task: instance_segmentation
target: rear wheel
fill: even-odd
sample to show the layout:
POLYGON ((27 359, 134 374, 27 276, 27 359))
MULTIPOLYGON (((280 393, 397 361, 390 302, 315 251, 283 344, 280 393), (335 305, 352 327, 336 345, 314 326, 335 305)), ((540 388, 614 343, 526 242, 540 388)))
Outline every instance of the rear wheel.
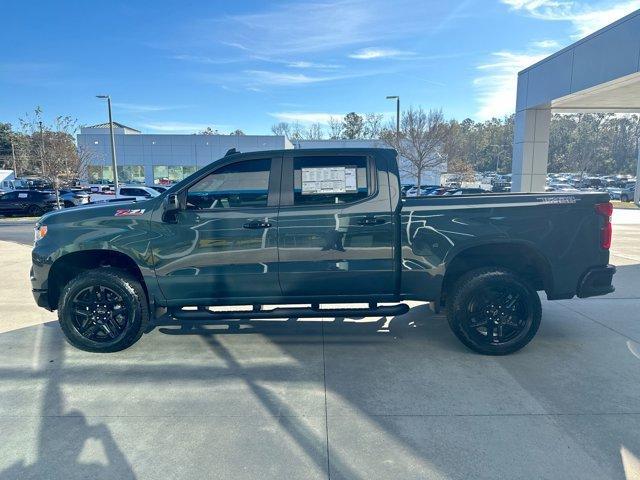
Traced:
POLYGON ((527 281, 515 273, 495 268, 486 268, 472 271, 463 276, 456 284, 447 313, 449 325, 456 336, 469 348, 476 352, 488 355, 505 355, 516 351, 525 346, 535 335, 541 322, 541 304, 537 292, 527 281))
POLYGON ((622 194, 620 198, 620 201, 623 202, 628 202, 630 201, 629 197, 625 194, 622 194))
POLYGON ((44 212, 44 210, 40 207, 36 205, 32 205, 28 208, 27 212, 29 216, 36 216, 41 217, 44 212))
POLYGON ((113 352, 125 349, 134 344, 142 335, 144 326, 149 318, 149 309, 145 293, 139 282, 126 272, 111 268, 99 268, 100 269, 85 272, 69 282, 64 288, 60 297, 58 310, 60 325, 69 343, 82 350, 93 352, 113 352))

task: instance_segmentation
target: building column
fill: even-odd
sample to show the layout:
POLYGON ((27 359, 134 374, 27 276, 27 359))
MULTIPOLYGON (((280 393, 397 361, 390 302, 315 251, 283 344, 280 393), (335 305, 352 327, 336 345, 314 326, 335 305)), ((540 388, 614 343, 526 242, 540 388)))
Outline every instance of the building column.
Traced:
POLYGON ((517 112, 515 117, 512 168, 512 192, 543 192, 546 182, 549 145, 549 130, 551 118, 551 108, 540 107, 527 109, 517 112))

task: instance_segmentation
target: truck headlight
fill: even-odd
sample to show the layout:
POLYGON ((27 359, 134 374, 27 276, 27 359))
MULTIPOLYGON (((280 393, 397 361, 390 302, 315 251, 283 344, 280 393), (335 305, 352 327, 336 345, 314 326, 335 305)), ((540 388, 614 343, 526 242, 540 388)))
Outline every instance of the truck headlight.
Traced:
POLYGON ((37 242, 46 236, 48 229, 46 225, 36 225, 35 230, 35 242, 37 242))

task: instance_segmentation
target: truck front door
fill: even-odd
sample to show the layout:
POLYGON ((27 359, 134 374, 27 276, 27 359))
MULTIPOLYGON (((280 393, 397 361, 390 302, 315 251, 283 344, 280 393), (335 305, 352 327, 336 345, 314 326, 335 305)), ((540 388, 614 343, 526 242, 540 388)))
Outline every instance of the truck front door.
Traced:
MULTIPOLYGON (((283 158, 281 201, 278 222, 278 248, 280 264, 280 284, 285 297, 298 297, 302 300, 317 297, 330 296, 335 299, 343 296, 346 300, 356 297, 391 295, 394 291, 394 217, 390 210, 388 177, 385 166, 376 165, 377 160, 365 154, 349 153, 337 155, 297 151, 283 158)), ((383 164, 386 159, 377 159, 383 164)))
POLYGON ((281 291, 278 283, 277 238, 278 185, 280 178, 281 158, 243 158, 238 161, 226 163, 197 180, 179 194, 184 207, 169 218, 153 220, 158 233, 153 245, 153 252, 159 286, 170 304, 204 304, 211 305, 229 303, 244 299, 251 304, 254 297, 280 297, 281 291))

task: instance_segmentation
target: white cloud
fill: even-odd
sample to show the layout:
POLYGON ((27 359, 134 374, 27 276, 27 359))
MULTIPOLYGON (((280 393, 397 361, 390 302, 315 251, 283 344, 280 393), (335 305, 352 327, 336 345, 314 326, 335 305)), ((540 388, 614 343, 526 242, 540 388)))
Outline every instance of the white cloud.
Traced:
POLYGON ((224 16, 220 18, 204 19, 189 27, 187 43, 203 48, 221 44, 233 47, 253 57, 284 59, 304 54, 334 51, 346 48, 358 48, 362 45, 385 42, 400 38, 411 38, 417 34, 424 36, 439 31, 443 26, 459 16, 471 1, 466 0, 461 7, 452 5, 448 2, 423 2, 412 0, 319 0, 300 1, 286 0, 282 2, 262 2, 262 7, 251 13, 224 16))
POLYGON ((308 112, 275 112, 268 114, 280 121, 289 122, 299 122, 303 124, 310 124, 315 123, 328 124, 331 117, 336 118, 343 118, 344 113, 309 112, 308 112))
POLYGON ((178 122, 173 122, 170 121, 166 122, 159 122, 142 124, 142 127, 153 131, 165 133, 195 133, 204 130, 208 127, 210 127, 215 130, 221 130, 228 129, 228 126, 217 125, 202 123, 178 122))
POLYGON ((333 69, 340 68, 341 65, 320 63, 307 61, 294 61, 290 62, 286 62, 287 66, 291 68, 308 69, 318 69, 322 70, 326 69, 330 70, 333 69))
POLYGON ((415 54, 412 52, 406 51, 390 48, 375 48, 371 47, 362 49, 349 55, 350 58, 367 60, 369 59, 388 58, 392 58, 407 57, 415 54))
POLYGON ((570 0, 502 0, 502 2, 517 11, 521 11, 535 18, 551 21, 562 21, 569 22, 573 25, 575 38, 582 38, 640 8, 640 0, 628 0, 615 2, 611 0, 598 1, 595 5, 580 1, 570 0))
POLYGON ((297 85, 317 83, 331 80, 335 77, 327 76, 315 76, 302 73, 296 73, 256 70, 247 70, 245 73, 252 83, 264 85, 280 85, 284 86, 291 85, 297 85))
POLYGON ((477 100, 480 106, 476 115, 481 119, 496 117, 515 112, 515 107, 517 84, 517 73, 527 67, 546 57, 550 53, 517 53, 505 51, 492 53, 492 61, 482 64, 477 67, 482 73, 479 77, 475 78, 473 83, 477 93, 477 100))
POLYGON ((539 40, 541 41, 536 41, 531 44, 533 47, 538 48, 544 49, 559 48, 560 44, 555 40, 539 40))
POLYGON ((193 75, 195 78, 202 82, 211 84, 222 85, 227 85, 231 83, 242 86, 243 88, 257 91, 263 87, 272 86, 302 86, 361 77, 379 74, 381 72, 372 70, 360 72, 322 73, 302 71, 298 68, 296 71, 276 70, 256 70, 246 70, 237 73, 221 74, 212 74, 206 73, 193 75))

